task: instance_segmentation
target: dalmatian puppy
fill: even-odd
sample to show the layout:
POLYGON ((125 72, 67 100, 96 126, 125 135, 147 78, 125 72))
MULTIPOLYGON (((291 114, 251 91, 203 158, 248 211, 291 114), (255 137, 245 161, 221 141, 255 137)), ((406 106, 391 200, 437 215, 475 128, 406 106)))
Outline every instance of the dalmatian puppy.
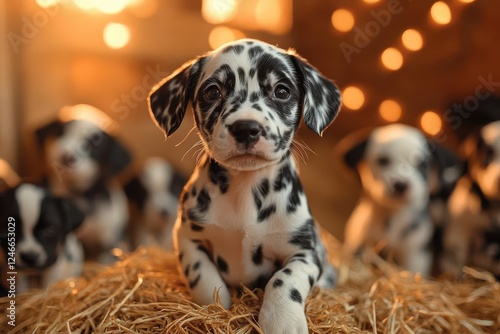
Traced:
POLYGON ((150 245, 157 245, 163 248, 173 250, 173 242, 172 235, 173 227, 177 214, 177 210, 182 189, 188 180, 182 175, 165 159, 158 157, 149 157, 144 163, 138 175, 130 180, 124 187, 125 191, 130 202, 134 204, 137 212, 134 216, 137 216, 134 228, 134 233, 137 237, 136 244, 145 246, 150 245))
POLYGON ((464 143, 463 152, 467 161, 467 174, 461 178, 450 199, 449 205, 452 218, 445 231, 444 238, 444 245, 445 255, 441 265, 443 271, 456 277, 459 276, 464 265, 473 266, 488 270, 500 279, 500 120, 488 124, 480 129, 478 133, 470 136, 464 143))
POLYGON ((128 202, 122 186, 117 181, 117 176, 131 164, 131 156, 127 149, 116 139, 116 125, 99 110, 89 105, 76 105, 65 107, 60 111, 59 118, 43 126, 36 131, 38 142, 43 154, 49 187, 56 195, 70 197, 86 215, 86 220, 78 232, 78 236, 84 246, 86 257, 104 263, 110 263, 114 260, 109 250, 116 247, 124 247, 125 231, 128 221, 128 202))
MULTIPOLYGON (((348 260, 364 246, 381 247, 384 254, 392 258, 404 269, 427 276, 431 273, 433 262, 433 254, 431 246, 434 233, 434 225, 430 215, 430 199, 433 188, 437 199, 447 195, 454 182, 460 176, 454 165, 442 155, 448 154, 445 149, 429 142, 420 131, 415 128, 400 124, 394 124, 374 129, 364 137, 364 133, 355 140, 349 139, 340 144, 344 161, 347 166, 358 173, 362 184, 362 195, 346 225, 345 233, 344 254, 348 260), (441 156, 440 160, 435 158, 441 156), (442 169, 440 162, 444 165, 442 169)), ((439 219, 444 219, 443 212, 439 219)))
POLYGON ((337 115, 341 100, 337 87, 293 51, 286 51, 257 40, 243 39, 225 45, 185 64, 153 89, 149 99, 152 118, 168 138, 179 126, 190 101, 193 107, 195 123, 204 146, 205 153, 183 191, 174 233, 174 245, 179 261, 179 267, 186 280, 193 300, 202 305, 213 303, 213 292, 217 288, 224 308, 230 308, 231 302, 229 288, 245 285, 251 288, 265 287, 264 299, 259 316, 260 325, 266 334, 293 333, 308 333, 308 327, 304 310, 306 298, 313 286, 333 287, 337 274, 330 265, 305 196, 292 155, 292 142, 302 117, 309 129, 321 135, 337 115))
POLYGON ((17 272, 17 292, 21 292, 33 286, 29 278, 34 277, 41 281, 41 287, 45 288, 51 283, 66 278, 80 275, 83 264, 83 249, 73 232, 81 225, 84 219, 84 214, 70 200, 55 196, 46 189, 31 183, 23 182, 17 186, 0 193, 0 218, 3 223, 0 226, 0 241, 3 255, 15 253, 15 263, 7 263, 15 265, 15 269, 5 268, 8 272, 17 272))

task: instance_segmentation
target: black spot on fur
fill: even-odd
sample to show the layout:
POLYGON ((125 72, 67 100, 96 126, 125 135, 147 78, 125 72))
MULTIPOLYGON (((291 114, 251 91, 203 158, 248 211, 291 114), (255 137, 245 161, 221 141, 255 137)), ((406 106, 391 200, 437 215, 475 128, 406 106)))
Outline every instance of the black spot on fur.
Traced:
POLYGON ((197 191, 196 187, 193 186, 191 190, 191 196, 195 197, 197 195, 197 191))
POLYGON ((313 276, 309 275, 308 278, 309 283, 310 287, 311 288, 312 288, 314 284, 314 280, 313 276))
POLYGON ((259 46, 255 46, 250 48, 249 47, 248 53, 251 60, 252 60, 257 56, 264 52, 263 48, 259 46))
POLYGON ((180 262, 182 262, 182 261, 184 254, 183 252, 180 252, 178 256, 180 262))
POLYGON ((250 95, 250 102, 252 102, 253 103, 258 101, 259 97, 259 93, 255 92, 252 92, 250 95))
POLYGON ((246 84, 246 80, 245 73, 242 67, 238 67, 237 71, 240 84, 243 85, 245 85, 246 84))
POLYGON ((197 198, 197 207, 199 211, 203 213, 207 211, 209 207, 211 200, 210 196, 207 190, 203 187, 199 194, 197 198))
POLYGON ((195 223, 191 222, 191 230, 195 232, 200 232, 204 230, 204 226, 199 225, 195 223))
POLYGON ((212 260, 212 255, 210 251, 203 245, 200 245, 196 248, 200 251, 206 254, 209 259, 212 260))
POLYGON ((244 46, 242 45, 232 45, 225 47, 222 51, 222 53, 228 53, 233 52, 239 55, 244 50, 244 46))
POLYGON ((253 263, 257 265, 258 265, 262 264, 263 260, 262 244, 260 245, 259 245, 253 253, 252 258, 253 263))
POLYGON ((294 288, 290 290, 290 298, 294 301, 300 303, 302 303, 302 296, 298 290, 294 288))
POLYGON ((201 278, 201 274, 199 274, 194 280, 189 282, 189 288, 192 289, 196 287, 199 282, 199 281, 201 278))
POLYGON ((251 78, 253 78, 256 72, 256 68, 251 68, 249 72, 250 79, 251 78))
POLYGON ((221 272, 226 273, 228 272, 228 267, 227 263, 224 259, 219 256, 217 258, 217 266, 221 272))
POLYGON ((316 237, 314 229, 314 219, 308 219, 297 231, 293 233, 289 243, 299 246, 302 249, 311 250, 315 248, 316 242, 316 237))
POLYGON ((189 276, 190 269, 190 265, 187 265, 184 271, 184 276, 187 277, 189 276))
POLYGON ((255 103, 252 105, 252 108, 258 111, 262 111, 262 110, 261 106, 255 103))
POLYGON ((195 271, 199 269, 201 265, 201 263, 202 262, 198 261, 193 265, 193 270, 195 270, 195 271))
POLYGON ((229 171, 212 159, 210 159, 209 171, 208 171, 211 182, 219 186, 221 193, 226 193, 229 187, 230 179, 229 171))
POLYGON ((253 282, 250 285, 251 288, 259 288, 263 290, 264 290, 270 278, 269 275, 261 274, 263 275, 259 275, 257 279, 253 282))
POLYGON ((285 275, 290 275, 292 274, 292 270, 288 268, 284 268, 286 269, 283 269, 283 273, 287 274, 285 275))
POLYGON ((273 283, 273 287, 275 288, 283 286, 284 283, 283 280, 279 279, 276 279, 273 283))
POLYGON ((271 204, 271 205, 261 210, 258 215, 258 221, 259 223, 262 222, 267 219, 273 214, 276 212, 276 206, 273 204, 271 204))

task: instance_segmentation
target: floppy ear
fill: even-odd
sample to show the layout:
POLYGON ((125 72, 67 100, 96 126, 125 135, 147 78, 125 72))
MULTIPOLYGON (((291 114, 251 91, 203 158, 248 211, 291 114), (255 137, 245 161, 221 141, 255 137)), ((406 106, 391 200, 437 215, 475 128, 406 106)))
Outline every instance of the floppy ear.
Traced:
POLYGON ((364 158, 367 145, 368 145, 368 141, 367 139, 357 143, 345 152, 343 156, 343 160, 346 165, 350 168, 357 171, 357 167, 360 161, 364 158))
POLYGON ((163 130, 166 138, 178 129, 184 117, 188 103, 194 96, 194 92, 201 70, 203 66, 205 57, 200 57, 186 63, 169 76, 163 80, 152 89, 148 98, 149 109, 152 117, 159 128, 163 130))
POLYGON ((39 148, 43 148, 43 146, 45 142, 49 137, 61 135, 63 131, 63 125, 59 120, 55 120, 39 128, 35 131, 35 134, 39 148))
POLYGON ((71 200, 67 198, 57 197, 53 197, 55 203, 58 207, 65 225, 65 235, 70 232, 78 228, 83 222, 85 218, 84 214, 71 200))
POLYGON ((438 187, 443 194, 450 195, 455 186, 455 185, 459 178, 465 174, 466 170, 465 164, 460 160, 459 156, 452 151, 430 140, 428 141, 432 157, 432 164, 437 174, 437 178, 439 183, 438 187))
POLYGON ((106 138, 107 137, 108 145, 105 156, 104 155, 103 160, 108 167, 108 171, 114 176, 123 171, 127 167, 129 166, 132 161, 131 155, 127 148, 120 143, 117 139, 110 135, 105 133, 106 138))
POLYGON ((299 77, 302 82, 301 88, 303 91, 303 110, 304 120, 307 127, 321 136, 323 132, 334 120, 341 106, 341 95, 337 87, 332 81, 325 77, 315 68, 310 65, 306 60, 302 58, 293 51, 288 51, 296 67, 299 77))

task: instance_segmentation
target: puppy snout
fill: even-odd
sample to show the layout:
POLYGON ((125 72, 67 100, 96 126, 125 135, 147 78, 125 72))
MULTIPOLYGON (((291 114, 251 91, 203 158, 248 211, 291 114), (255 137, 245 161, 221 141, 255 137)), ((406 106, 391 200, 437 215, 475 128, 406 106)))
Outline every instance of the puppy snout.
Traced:
POLYGON ((22 261, 27 265, 32 266, 36 263, 39 257, 39 254, 35 252, 31 251, 27 252, 21 252, 20 256, 22 261))
POLYGON ((61 163, 64 165, 69 167, 73 165, 76 161, 76 157, 72 154, 68 152, 65 152, 61 157, 61 163))
POLYGON ((409 187, 408 183, 401 181, 396 181, 393 186, 394 188, 394 192, 397 194, 401 195, 405 193, 408 189, 409 187))
POLYGON ((252 120, 238 120, 229 126, 229 131, 238 143, 241 143, 247 145, 255 144, 258 141, 263 129, 261 125, 257 122, 252 120))

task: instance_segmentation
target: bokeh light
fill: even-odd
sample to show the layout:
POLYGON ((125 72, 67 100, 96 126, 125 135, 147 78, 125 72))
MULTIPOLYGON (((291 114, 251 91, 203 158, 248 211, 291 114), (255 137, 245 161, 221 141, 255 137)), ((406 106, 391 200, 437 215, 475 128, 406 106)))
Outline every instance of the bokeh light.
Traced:
POLYGON ((128 10, 135 16, 139 18, 147 18, 152 16, 158 11, 159 3, 158 5, 158 0, 131 0, 128 6, 128 10))
POLYGON ((451 22, 451 12, 450 8, 446 3, 442 1, 438 1, 432 5, 430 12, 432 18, 436 23, 441 25, 445 25, 451 22))
POLYGON ((354 110, 359 110, 363 105, 365 101, 365 97, 363 91, 359 88, 355 86, 348 86, 343 90, 342 95, 342 99, 343 105, 349 109, 354 110))
POLYGON ((476 0, 459 0, 459 2, 466 3, 471 3, 475 1, 476 0))
POLYGON ((400 104, 394 100, 388 99, 382 102, 379 107, 379 113, 382 119, 383 119, 389 122, 395 122, 399 120, 401 118, 402 114, 402 108, 400 104))
POLYGON ((380 2, 380 0, 362 0, 366 3, 371 4, 380 2))
POLYGON ((105 26, 103 33, 103 39, 107 46, 113 49, 118 49, 122 48, 127 45, 130 39, 130 30, 126 25, 118 23, 110 23, 105 26))
POLYGON ((93 3, 95 8, 99 11, 106 14, 117 14, 124 10, 127 5, 127 0, 94 0, 93 3))
POLYGON ((202 15, 205 20, 209 23, 213 24, 217 24, 228 21, 235 16, 237 8, 238 2, 235 0, 203 0, 202 5, 202 15))
POLYGON ((432 111, 427 111, 422 114, 422 115, 420 119, 420 124, 422 128, 423 131, 431 135, 437 135, 442 129, 443 124, 441 119, 440 117, 436 112, 432 111))
POLYGON ((60 0, 36 0, 37 5, 41 7, 42 8, 48 8, 54 6, 58 4, 60 0))
POLYGON ((94 0, 73 0, 76 6, 83 10, 89 10, 93 8, 94 8, 94 0))
POLYGON ((382 64, 388 69, 393 70, 397 70, 401 68, 403 64, 403 56, 400 51, 396 49, 391 47, 392 48, 388 48, 382 53, 381 58, 382 64))
POLYGON ((244 33, 239 30, 233 29, 223 26, 219 26, 212 29, 209 35, 209 44, 212 49, 215 49, 222 45, 235 40, 245 37, 244 33))
POLYGON ((406 29, 408 30, 404 31, 401 38, 402 38, 403 45, 409 50, 412 51, 416 51, 421 49, 423 45, 423 38, 422 36, 417 30, 413 29, 406 29))
POLYGON ((335 11, 334 11, 331 18, 331 22, 333 26, 336 30, 341 32, 345 32, 349 31, 354 27, 355 21, 353 14, 348 10, 344 9, 339 9, 335 11))

